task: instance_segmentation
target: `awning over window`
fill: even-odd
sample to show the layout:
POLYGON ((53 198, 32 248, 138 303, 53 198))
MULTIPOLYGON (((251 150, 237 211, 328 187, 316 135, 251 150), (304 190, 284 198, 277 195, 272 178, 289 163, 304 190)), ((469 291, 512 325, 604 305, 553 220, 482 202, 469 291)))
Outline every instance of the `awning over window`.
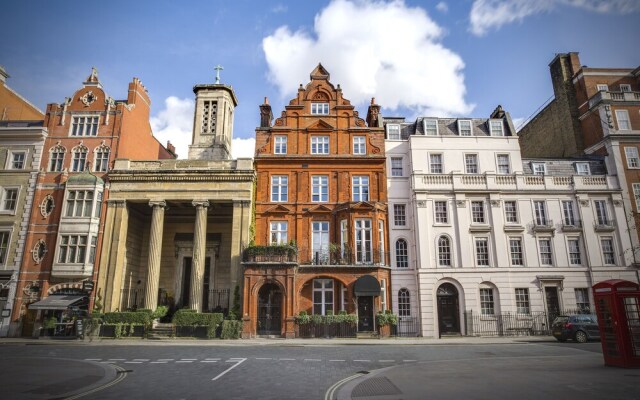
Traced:
POLYGON ((359 277, 354 284, 354 294, 357 296, 379 296, 381 292, 381 288, 380 284, 376 278, 372 276, 368 275, 364 275, 359 277))
POLYGON ((51 295, 41 300, 36 302, 29 305, 28 308, 34 310, 65 310, 70 307, 83 304, 87 300, 87 296, 71 295, 51 295))

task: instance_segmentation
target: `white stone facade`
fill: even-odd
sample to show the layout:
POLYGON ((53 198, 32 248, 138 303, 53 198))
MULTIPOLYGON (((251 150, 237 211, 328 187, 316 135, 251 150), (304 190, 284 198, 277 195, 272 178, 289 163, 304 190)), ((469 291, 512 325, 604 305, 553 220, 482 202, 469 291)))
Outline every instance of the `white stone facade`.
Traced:
MULTIPOLYGON (((460 126, 455 119, 435 119, 439 127, 437 135, 425 135, 424 118, 409 124, 389 118, 384 124, 400 126, 403 133, 398 140, 387 139, 390 246, 392 254, 392 284, 394 311, 398 312, 398 291, 405 287, 411 294, 411 315, 419 318, 421 336, 436 337, 446 334, 478 334, 471 322, 471 314, 488 325, 498 325, 499 315, 509 313, 528 326, 534 315, 588 307, 594 310, 591 288, 597 282, 615 278, 638 281, 618 177, 605 174, 605 160, 596 158, 522 160, 518 143, 508 114, 503 113, 498 119, 472 120, 473 130, 470 136, 462 136, 455 130, 460 126), (407 268, 398 268, 395 244, 400 237, 407 240, 409 259, 407 268), (406 204, 406 227, 394 226, 394 204, 406 204), (488 127, 495 120, 503 120, 503 136, 490 136, 488 127), (402 177, 395 177, 392 170, 393 158, 402 159, 402 177), (577 175, 580 168, 588 169, 591 175, 577 175), (545 173, 536 176, 534 170, 545 173)), ((540 322, 543 329, 549 325, 546 319, 540 322)))

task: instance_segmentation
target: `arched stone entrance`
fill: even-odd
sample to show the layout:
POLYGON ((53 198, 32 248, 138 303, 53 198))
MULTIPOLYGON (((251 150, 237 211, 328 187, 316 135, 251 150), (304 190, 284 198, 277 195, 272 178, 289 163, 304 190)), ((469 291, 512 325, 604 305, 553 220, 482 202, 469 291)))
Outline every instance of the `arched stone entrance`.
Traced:
POLYGON ((258 335, 282 335, 282 304, 283 294, 279 286, 273 283, 267 283, 261 287, 258 293, 258 314, 256 331, 258 335))
POLYGON ((439 335, 458 335, 461 333, 460 328, 459 297, 458 291, 454 285, 450 283, 444 283, 438 287, 437 292, 438 317, 439 331, 439 335))

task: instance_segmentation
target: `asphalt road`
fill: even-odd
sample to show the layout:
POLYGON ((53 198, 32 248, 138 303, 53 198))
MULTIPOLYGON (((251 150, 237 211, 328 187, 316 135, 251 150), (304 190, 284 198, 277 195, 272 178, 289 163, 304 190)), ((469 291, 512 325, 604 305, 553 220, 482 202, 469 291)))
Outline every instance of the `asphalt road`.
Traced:
MULTIPOLYGON (((513 391, 500 391, 500 382, 527 380, 527 370, 550 373, 551 379, 563 380, 563 365, 571 365, 577 371, 586 363, 590 365, 589 373, 619 375, 625 385, 618 388, 629 399, 640 398, 640 371, 607 368, 602 365, 600 343, 579 344, 547 342, 488 345, 467 344, 449 345, 288 345, 284 342, 276 346, 148 346, 28 344, 0 346, 0 397, 4 399, 52 399, 56 398, 123 399, 324 399, 330 387, 336 389, 334 394, 345 396, 347 385, 341 385, 342 393, 335 384, 358 373, 375 375, 378 371, 393 371, 398 376, 410 377, 405 371, 433 374, 423 380, 405 382, 413 391, 411 396, 366 397, 366 390, 361 399, 442 398, 428 395, 430 387, 437 388, 440 395, 446 395, 447 387, 431 379, 451 378, 451 400, 466 392, 468 398, 483 398, 470 395, 483 385, 477 378, 489 372, 495 376, 492 385, 483 389, 483 395, 495 394, 490 398, 512 398, 513 391), (521 368, 510 370, 507 366, 519 364, 521 368), (527 361, 524 372, 522 359, 527 361)), ((549 391, 544 398, 554 398, 549 391)), ((540 399, 545 391, 541 386, 540 399)))

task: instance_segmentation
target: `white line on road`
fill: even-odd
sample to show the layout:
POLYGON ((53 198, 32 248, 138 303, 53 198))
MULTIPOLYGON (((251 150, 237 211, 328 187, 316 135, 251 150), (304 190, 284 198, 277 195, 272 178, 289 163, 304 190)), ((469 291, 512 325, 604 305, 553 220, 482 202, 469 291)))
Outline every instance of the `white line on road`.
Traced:
POLYGON ((149 359, 134 359, 131 361, 149 361, 149 359))
POLYGON ((305 359, 302 361, 323 361, 320 359, 305 359))
POLYGON ((403 362, 415 362, 418 360, 403 360, 403 362))
POLYGON ((215 360, 203 360, 199 362, 203 363, 216 363, 219 361, 215 360))
POLYGON ((141 364, 144 362, 138 361, 125 361, 126 364, 141 364))
POLYGON ((197 359, 179 359, 182 361, 197 361, 197 359))
POLYGON ((168 362, 166 361, 152 361, 149 363, 154 364, 165 364, 168 362))
POLYGON ((371 360, 352 360, 355 362, 371 362, 371 360))
POLYGON ((254 358, 257 360, 270 360, 273 358, 254 358))
POLYGON ((379 362, 384 362, 382 363, 387 362, 395 362, 395 360, 379 360, 379 362))
POLYGON ((194 361, 192 360, 180 360, 176 361, 176 363, 191 363, 194 361))
POLYGON ((174 359, 158 359, 158 361, 174 361, 174 359))
POLYGON ((101 363, 107 363, 112 364, 117 362, 115 361, 101 361, 101 363))
POLYGON ((329 360, 329 362, 344 362, 347 360, 341 360, 335 359, 337 360, 329 360))
POLYGON ((235 364, 215 377, 211 380, 214 381, 218 379, 227 373, 247 360, 246 358, 242 358, 240 359, 231 359, 226 361, 228 362, 232 360, 237 361, 236 364, 235 364))
POLYGON ((281 358, 278 360, 283 361, 295 361, 295 359, 291 358, 281 358))
POLYGON ((222 360, 219 358, 205 358, 205 360, 218 361, 222 360))
POLYGON ((84 360, 88 361, 101 361, 101 359, 92 359, 87 358, 87 359, 84 360))
POLYGON ((115 359, 111 358, 113 359, 109 359, 109 361, 124 361, 127 359, 115 359))

